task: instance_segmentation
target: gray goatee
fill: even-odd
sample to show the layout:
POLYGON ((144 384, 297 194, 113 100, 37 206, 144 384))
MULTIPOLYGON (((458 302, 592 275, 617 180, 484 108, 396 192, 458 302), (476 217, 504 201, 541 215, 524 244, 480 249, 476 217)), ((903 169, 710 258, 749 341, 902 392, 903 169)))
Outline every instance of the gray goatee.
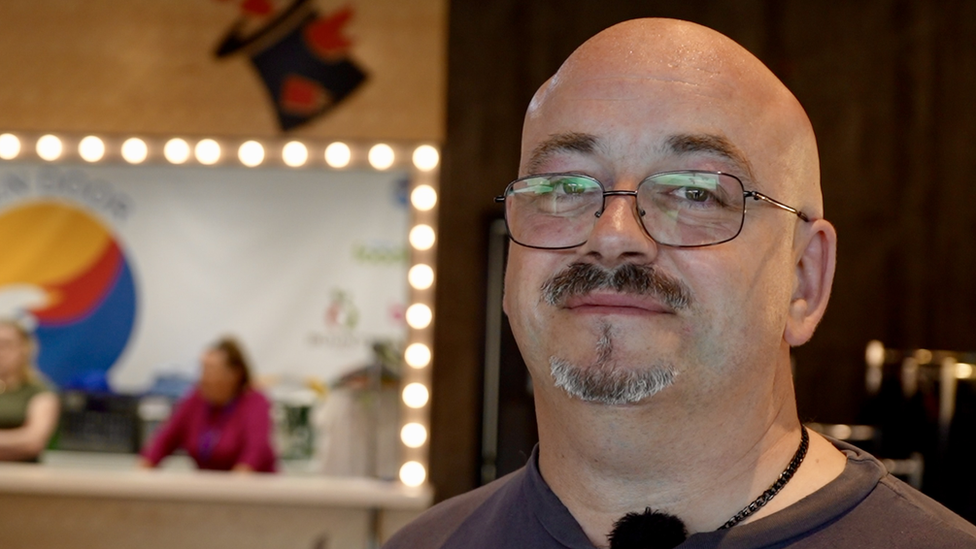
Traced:
MULTIPOLYGON (((558 356, 550 356, 550 369, 555 385, 571 396, 589 402, 611 405, 623 405, 636 403, 652 396, 673 384, 676 374, 673 365, 661 363, 638 369, 619 369, 614 358, 612 325, 605 323, 596 347, 597 360, 590 367, 582 367, 558 356)), ((610 289, 618 292, 652 296, 675 311, 690 306, 690 293, 681 282, 656 271, 652 266, 625 264, 613 269, 606 269, 590 263, 576 263, 547 281, 542 288, 542 299, 551 306, 561 306, 569 298, 600 289, 610 289)))

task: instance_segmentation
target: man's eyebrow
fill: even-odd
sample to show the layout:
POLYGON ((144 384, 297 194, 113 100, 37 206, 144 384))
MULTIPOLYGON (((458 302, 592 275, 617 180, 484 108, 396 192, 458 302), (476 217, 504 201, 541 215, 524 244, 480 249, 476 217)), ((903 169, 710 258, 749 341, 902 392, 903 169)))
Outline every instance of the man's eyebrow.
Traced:
POLYGON ((526 169, 529 174, 537 173, 544 162, 558 153, 569 152, 588 154, 595 152, 598 146, 598 138, 591 134, 576 132, 553 134, 534 148, 526 165, 526 169))
POLYGON ((665 141, 664 150, 677 155, 702 153, 722 157, 732 162, 735 168, 742 173, 735 174, 753 180, 751 167, 748 161, 735 145, 723 136, 711 134, 678 134, 670 137, 665 141))

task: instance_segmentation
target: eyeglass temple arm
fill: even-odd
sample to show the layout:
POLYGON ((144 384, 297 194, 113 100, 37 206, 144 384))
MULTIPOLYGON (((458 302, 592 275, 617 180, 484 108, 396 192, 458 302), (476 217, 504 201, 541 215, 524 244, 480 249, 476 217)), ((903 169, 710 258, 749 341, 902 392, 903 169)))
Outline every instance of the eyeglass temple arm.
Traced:
POLYGON ((792 213, 796 215, 805 222, 809 222, 810 218, 801 211, 794 208, 756 191, 746 191, 745 193, 746 197, 750 197, 757 201, 760 200, 792 213))

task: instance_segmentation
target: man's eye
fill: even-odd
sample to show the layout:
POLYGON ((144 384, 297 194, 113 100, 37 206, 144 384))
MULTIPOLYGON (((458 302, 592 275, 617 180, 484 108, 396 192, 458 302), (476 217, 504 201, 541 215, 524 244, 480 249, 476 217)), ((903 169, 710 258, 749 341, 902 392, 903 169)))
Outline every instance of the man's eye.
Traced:
POLYGON ((562 190, 566 194, 580 194, 586 191, 585 186, 577 182, 573 181, 564 181, 557 182, 557 189, 562 190))
POLYGON ((580 195, 599 187, 593 182, 585 179, 575 178, 564 178, 552 181, 553 190, 562 194, 569 195, 580 195))
POLYGON ((708 201, 712 197, 711 193, 704 189, 695 187, 684 187, 677 190, 678 196, 690 201, 703 203, 708 201))

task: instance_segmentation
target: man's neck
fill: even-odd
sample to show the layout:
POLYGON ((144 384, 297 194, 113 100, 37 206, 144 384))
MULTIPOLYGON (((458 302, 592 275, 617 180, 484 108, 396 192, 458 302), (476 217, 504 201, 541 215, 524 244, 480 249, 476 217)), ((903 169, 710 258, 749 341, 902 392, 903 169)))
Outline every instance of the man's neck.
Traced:
MULTIPOLYGON (((766 395, 746 394, 741 401, 706 407, 677 405, 685 399, 673 387, 636 406, 607 406, 576 401, 550 387, 537 392, 537 412, 540 429, 540 471, 553 491, 567 507, 596 546, 603 547, 614 522, 627 513, 650 508, 680 517, 690 533, 715 530, 770 486, 791 460, 801 439, 790 379, 783 379, 788 388, 772 383, 766 395)), ((844 457, 818 437, 811 445, 811 457, 830 465, 826 470, 800 469, 792 482, 803 489, 786 489, 756 517, 764 516, 811 493, 842 472, 844 457)))

